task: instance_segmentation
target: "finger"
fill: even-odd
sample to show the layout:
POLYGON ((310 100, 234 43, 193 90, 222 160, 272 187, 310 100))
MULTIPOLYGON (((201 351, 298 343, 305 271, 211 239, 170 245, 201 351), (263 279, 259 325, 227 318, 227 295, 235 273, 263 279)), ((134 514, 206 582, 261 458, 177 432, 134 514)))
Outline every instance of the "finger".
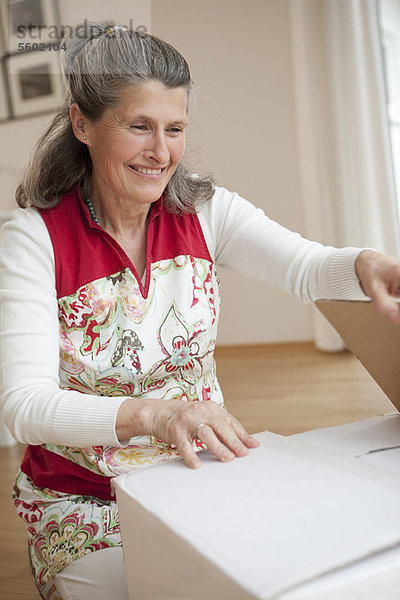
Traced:
POLYGON ((176 443, 177 449, 179 453, 182 457, 184 461, 189 467, 193 468, 197 468, 201 466, 201 462, 194 450, 191 441, 184 439, 180 440, 182 441, 176 443))
POLYGON ((244 456, 248 454, 248 448, 242 441, 234 429, 233 419, 227 423, 225 422, 218 424, 213 427, 215 433, 221 443, 223 444, 232 452, 237 456, 244 456))
POLYGON ((371 298, 372 302, 377 310, 383 315, 388 318, 394 323, 396 324, 400 322, 400 305, 391 297, 383 284, 375 284, 371 292, 371 298))
POLYGON ((234 419, 232 425, 232 427, 239 438, 247 448, 254 448, 260 445, 260 443, 244 429, 240 422, 234 419))
POLYGON ((213 453, 220 461, 226 462, 234 459, 235 455, 224 443, 220 441, 216 434, 213 430, 210 425, 206 425, 200 429, 198 433, 198 438, 205 443, 209 451, 213 453))

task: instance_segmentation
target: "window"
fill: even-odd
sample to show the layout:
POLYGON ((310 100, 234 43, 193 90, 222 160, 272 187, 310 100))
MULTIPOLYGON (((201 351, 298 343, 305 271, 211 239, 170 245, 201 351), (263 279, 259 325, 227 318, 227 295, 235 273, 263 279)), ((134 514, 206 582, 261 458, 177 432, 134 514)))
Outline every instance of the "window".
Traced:
POLYGON ((386 85, 386 92, 388 108, 388 117, 392 152, 393 168, 396 190, 398 206, 398 212, 400 215, 400 0, 380 0, 379 8, 380 10, 380 17, 381 35, 383 50, 386 85))

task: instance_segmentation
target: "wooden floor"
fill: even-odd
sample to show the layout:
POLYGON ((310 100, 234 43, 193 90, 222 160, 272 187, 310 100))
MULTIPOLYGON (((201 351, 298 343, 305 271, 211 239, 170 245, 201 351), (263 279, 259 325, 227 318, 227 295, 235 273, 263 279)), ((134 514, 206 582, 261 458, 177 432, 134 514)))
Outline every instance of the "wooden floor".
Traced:
MULTIPOLYGON (((225 397, 228 410, 238 418, 251 433, 267 429, 274 432, 286 435, 314 428, 336 425, 391 412, 395 410, 387 398, 352 355, 346 352, 332 355, 318 352, 310 343, 244 347, 218 348, 216 352, 217 372, 225 397)), ((9 448, 0 448, 0 600, 31 600, 39 598, 30 577, 26 548, 26 538, 24 526, 16 515, 11 498, 13 480, 24 450, 22 445, 9 448)))

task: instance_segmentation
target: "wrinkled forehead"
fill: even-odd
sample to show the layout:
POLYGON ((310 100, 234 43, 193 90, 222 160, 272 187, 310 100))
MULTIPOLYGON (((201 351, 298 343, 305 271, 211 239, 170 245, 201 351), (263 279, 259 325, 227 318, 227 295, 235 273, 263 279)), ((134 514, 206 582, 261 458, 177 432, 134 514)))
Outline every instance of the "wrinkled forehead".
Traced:
POLYGON ((123 117, 128 117, 142 115, 152 117, 160 116, 169 118, 173 120, 180 120, 187 121, 186 117, 188 110, 188 90, 183 87, 169 87, 158 81, 147 81, 137 85, 128 85, 124 87, 119 95, 119 101, 112 109, 123 117))

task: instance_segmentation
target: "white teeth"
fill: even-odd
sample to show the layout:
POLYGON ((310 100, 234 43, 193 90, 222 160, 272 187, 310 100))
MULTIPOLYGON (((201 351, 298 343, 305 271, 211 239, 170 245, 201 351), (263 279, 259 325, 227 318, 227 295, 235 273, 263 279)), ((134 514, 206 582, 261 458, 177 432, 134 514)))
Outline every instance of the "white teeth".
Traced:
POLYGON ((135 170, 141 173, 142 173, 150 175, 157 175, 161 173, 162 169, 146 169, 138 167, 131 167, 135 170))

